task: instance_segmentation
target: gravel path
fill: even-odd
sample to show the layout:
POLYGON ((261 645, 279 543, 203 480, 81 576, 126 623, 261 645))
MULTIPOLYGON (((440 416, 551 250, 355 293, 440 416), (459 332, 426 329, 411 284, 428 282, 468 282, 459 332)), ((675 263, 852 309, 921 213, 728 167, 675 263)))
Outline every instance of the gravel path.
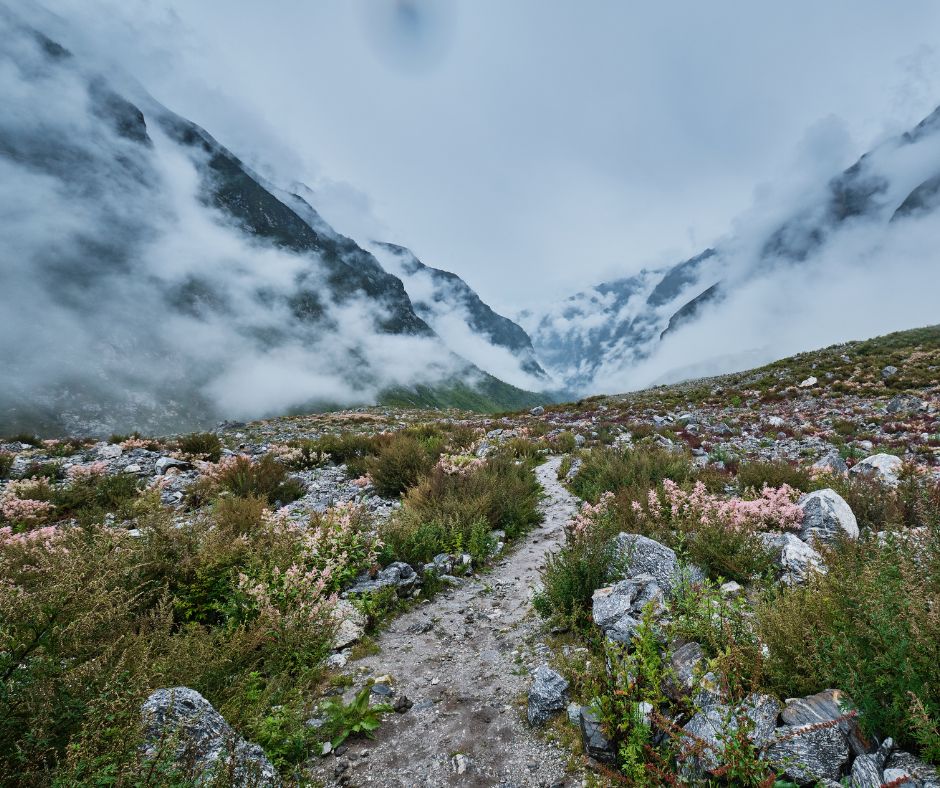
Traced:
POLYGON ((553 458, 535 470, 546 496, 542 500, 543 524, 493 566, 491 571, 472 579, 395 619, 376 639, 381 651, 347 666, 358 687, 370 676, 391 675, 396 695, 406 695, 415 705, 404 714, 388 714, 374 740, 354 740, 340 757, 317 759, 314 776, 327 785, 364 786, 501 786, 507 788, 580 785, 580 779, 566 774, 567 753, 534 734, 525 720, 524 701, 530 682, 528 671, 538 665, 539 623, 529 603, 546 553, 558 547, 563 539, 563 526, 576 509, 577 501, 556 480, 560 458, 553 458))

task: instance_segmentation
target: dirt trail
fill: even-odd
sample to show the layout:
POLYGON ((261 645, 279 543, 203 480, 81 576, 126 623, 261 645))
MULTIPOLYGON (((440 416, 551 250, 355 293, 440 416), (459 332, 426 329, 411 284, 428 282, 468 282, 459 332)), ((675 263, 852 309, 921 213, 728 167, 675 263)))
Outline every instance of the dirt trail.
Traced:
POLYGON ((388 714, 374 741, 354 740, 342 756, 319 759, 316 776, 327 785, 366 786, 500 786, 504 788, 580 785, 580 780, 565 776, 567 753, 536 736, 530 729, 519 706, 530 685, 529 671, 541 662, 538 652, 539 625, 531 606, 532 591, 547 552, 557 548, 563 539, 563 526, 576 509, 577 501, 556 480, 560 458, 553 458, 535 470, 546 496, 541 505, 545 521, 483 575, 469 580, 394 620, 376 639, 381 652, 350 664, 347 668, 360 687, 366 678, 391 675, 396 695, 406 695, 415 705, 404 714, 388 714))

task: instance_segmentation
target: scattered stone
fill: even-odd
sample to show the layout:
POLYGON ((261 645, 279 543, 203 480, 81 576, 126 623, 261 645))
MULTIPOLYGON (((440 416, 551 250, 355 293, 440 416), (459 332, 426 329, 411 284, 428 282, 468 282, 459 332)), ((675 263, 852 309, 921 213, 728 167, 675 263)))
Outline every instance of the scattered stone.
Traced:
POLYGON ((568 702, 568 682, 554 670, 543 664, 538 667, 533 673, 533 683, 530 689, 528 699, 528 720, 531 725, 536 726, 543 725, 555 713, 564 710, 568 702))
POLYGON ((452 759, 452 767, 455 774, 460 775, 464 774, 469 770, 470 762, 466 755, 458 753, 452 759))
POLYGON ((675 701, 680 702, 691 694, 694 687, 695 672, 704 664, 704 653, 702 648, 698 643, 690 642, 675 650, 670 656, 671 674, 664 684, 663 689, 666 694, 675 701))
POLYGON ((392 586, 397 587, 400 592, 409 590, 418 583, 418 575, 409 564, 399 561, 391 563, 376 574, 374 578, 367 575, 360 576, 347 592, 354 594, 370 593, 392 586))
POLYGON ((393 703, 393 709, 397 714, 402 714, 411 709, 414 704, 406 695, 403 694, 396 697, 393 703))
POLYGON ((883 380, 887 380, 897 375, 898 371, 899 371, 897 367, 890 365, 888 365, 883 368, 881 372, 881 376, 883 380))
POLYGON ((840 538, 857 539, 859 535, 857 520, 848 503, 834 490, 827 488, 801 496, 798 503, 803 512, 803 519, 799 537, 810 544, 820 543, 825 544, 835 544, 840 538))
POLYGON ((529 411, 531 415, 536 416, 540 416, 544 414, 545 410, 543 406, 540 405, 533 408, 529 411))
POLYGON ((812 468, 818 472, 844 476, 848 473, 848 466, 837 451, 832 451, 813 464, 812 468))
POLYGON ((97 457, 101 460, 113 460, 119 458, 123 453, 122 447, 118 444, 106 444, 99 444, 97 448, 97 457))
MULTIPOLYGON (((919 788, 940 788, 940 771, 936 768, 908 753, 903 751, 896 751, 889 756, 886 764, 885 777, 887 782, 888 773, 894 770, 910 778, 912 783, 919 788)), ((903 775, 899 774, 894 779, 899 779, 903 775)))
POLYGON ((903 463, 901 459, 893 454, 880 453, 868 457, 856 464, 851 470, 852 474, 865 476, 876 479, 890 486, 896 486, 899 481, 899 476, 903 463))
POLYGON ((887 737, 875 753, 859 755, 853 763, 850 776, 852 788, 881 788, 884 780, 883 775, 883 770, 889 755, 894 748, 894 741, 887 737))
POLYGON ((123 470, 124 473, 139 474, 142 470, 140 464, 133 463, 124 467, 123 470))
POLYGON ((762 748, 773 736, 780 707, 775 699, 766 695, 751 694, 736 709, 721 702, 703 707, 682 729, 687 739, 686 748, 689 753, 687 764, 697 770, 714 771, 722 765, 721 756, 725 740, 739 727, 739 719, 743 714, 749 721, 748 738, 756 748, 762 748))
POLYGON ((149 759, 162 755, 167 747, 175 748, 174 757, 177 762, 191 767, 194 777, 201 779, 214 772, 225 774, 230 785, 252 787, 260 785, 276 786, 281 784, 277 771, 265 755, 261 747, 247 742, 236 733, 202 695, 186 686, 155 690, 142 706, 142 717, 145 731, 144 756, 149 759))
POLYGON ((166 456, 162 456, 155 462, 155 474, 158 476, 165 475, 169 469, 185 470, 189 468, 190 464, 182 460, 166 456))
POLYGON ((782 726, 776 730, 774 740, 766 751, 767 760, 782 772, 782 776, 801 784, 814 784, 822 779, 838 780, 849 759, 849 748, 845 737, 837 726, 816 728, 809 726, 782 726))
POLYGON ((733 598, 740 596, 744 593, 743 587, 735 581, 730 581, 721 585, 719 589, 720 593, 724 596, 733 598))
POLYGON ((814 376, 810 376, 801 382, 799 385, 800 388, 809 388, 814 386, 818 383, 818 379, 814 376))

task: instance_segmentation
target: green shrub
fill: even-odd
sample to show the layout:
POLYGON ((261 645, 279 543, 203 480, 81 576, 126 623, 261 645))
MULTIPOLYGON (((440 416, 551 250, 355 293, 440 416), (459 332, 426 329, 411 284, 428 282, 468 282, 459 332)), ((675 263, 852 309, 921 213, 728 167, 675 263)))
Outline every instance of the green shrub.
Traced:
POLYGON ((621 449, 610 447, 598 447, 584 453, 582 465, 572 482, 572 490, 584 500, 596 502, 605 491, 618 492, 625 491, 636 492, 635 497, 643 497, 648 489, 655 486, 667 478, 680 483, 692 478, 693 470, 689 457, 685 454, 654 446, 643 446, 629 449, 621 449))
POLYGON ((255 462, 244 456, 234 457, 217 471, 215 478, 221 488, 238 497, 263 497, 272 505, 285 505, 303 496, 307 492, 304 484, 298 479, 290 477, 286 467, 268 453, 255 462))
POLYGON ((4 479, 8 478, 15 458, 15 455, 9 452, 0 451, 0 479, 4 479))
POLYGON ((882 543, 872 536, 825 551, 827 573, 814 575, 806 586, 780 589, 777 595, 759 610, 760 635, 769 648, 767 667, 769 684, 784 696, 807 694, 823 687, 838 687, 846 692, 860 710, 860 720, 865 729, 894 737, 903 748, 923 744, 923 731, 940 723, 940 684, 936 681, 940 654, 940 558, 940 530, 933 528, 917 539, 902 531, 882 543))
POLYGON ((216 434, 207 432, 201 433, 192 433, 179 438, 177 442, 178 449, 185 454, 203 459, 212 462, 220 461, 223 446, 222 442, 216 434))
POLYGON ((811 478, 807 470, 790 464, 784 461, 755 461, 742 462, 737 471, 737 482, 740 492, 751 490, 758 492, 765 486, 776 488, 786 484, 793 488, 804 492, 812 490, 814 486, 811 478))
POLYGON ((405 433, 397 433, 379 451, 378 455, 369 459, 367 468, 377 493, 385 497, 396 497, 417 483, 420 478, 432 470, 440 454, 440 449, 434 450, 413 435, 405 433))
POLYGON ((347 432, 340 434, 326 434, 313 441, 303 443, 312 452, 321 452, 330 456, 332 460, 338 464, 345 464, 350 477, 354 478, 365 474, 367 459, 376 453, 381 440, 381 436, 371 436, 360 433, 347 432))
POLYGON ((524 467, 504 458, 493 458, 480 467, 449 475, 437 467, 406 493, 401 510, 382 527, 382 538, 386 545, 386 557, 396 556, 411 563, 425 562, 442 552, 453 552, 458 547, 464 551, 474 551, 482 559, 490 544, 489 530, 498 528, 504 530, 508 538, 515 538, 540 520, 538 508, 539 488, 533 474, 524 467))
POLYGON ((600 531, 590 533, 579 539, 568 538, 565 543, 558 551, 547 556, 541 574, 542 588, 533 600, 534 607, 541 616, 577 627, 589 624, 593 592, 597 589, 606 586, 613 577, 612 566, 614 556, 613 543, 610 533, 600 531))

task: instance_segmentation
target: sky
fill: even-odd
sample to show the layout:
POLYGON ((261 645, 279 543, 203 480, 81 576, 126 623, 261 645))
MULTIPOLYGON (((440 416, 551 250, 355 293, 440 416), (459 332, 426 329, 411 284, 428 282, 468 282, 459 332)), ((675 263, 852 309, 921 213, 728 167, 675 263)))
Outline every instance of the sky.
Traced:
POLYGON ((375 238, 409 246, 426 264, 457 272, 494 307, 510 315, 608 279, 689 257, 720 238, 770 184, 801 169, 819 179, 835 172, 880 140, 912 126, 940 102, 940 4, 927 0, 893 4, 855 0, 765 4, 724 0, 644 3, 478 0, 446 2, 390 0, 42 0, 69 45, 133 75, 161 102, 198 123, 275 181, 306 181, 321 197, 324 217, 358 240, 375 238))

